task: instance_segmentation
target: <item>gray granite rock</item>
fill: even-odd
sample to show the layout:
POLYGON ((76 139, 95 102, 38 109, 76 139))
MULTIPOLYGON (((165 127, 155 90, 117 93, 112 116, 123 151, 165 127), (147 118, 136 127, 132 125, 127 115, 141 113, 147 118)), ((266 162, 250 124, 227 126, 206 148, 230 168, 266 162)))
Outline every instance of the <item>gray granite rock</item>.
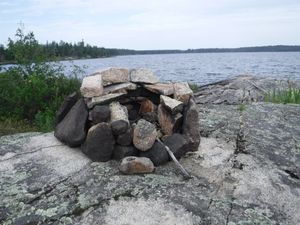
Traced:
MULTIPOLYGON (((91 162, 79 149, 69 148, 57 140, 52 133, 27 133, 0 137, 0 224, 11 224, 91 224, 117 225, 124 224, 148 224, 159 225, 164 221, 166 225, 177 224, 187 225, 194 224, 200 225, 239 224, 283 224, 292 225, 300 223, 300 216, 298 212, 300 207, 299 154, 300 138, 300 106, 289 104, 255 103, 247 104, 244 111, 238 110, 238 105, 229 105, 224 96, 224 104, 219 105, 209 102, 198 106, 202 137, 198 151, 188 153, 179 160, 194 179, 184 180, 172 161, 156 168, 155 173, 139 175, 122 175, 118 170, 118 162, 113 160, 106 162, 91 162), (246 147, 245 152, 236 150, 236 138, 241 127, 240 122, 241 117, 244 124, 246 147)), ((197 102, 204 99, 204 92, 198 92, 197 102)), ((239 81, 235 87, 237 92, 243 88, 237 85, 244 83, 239 81)), ((263 85, 263 80, 254 83, 263 85)), ((268 79, 270 86, 275 85, 268 79)))

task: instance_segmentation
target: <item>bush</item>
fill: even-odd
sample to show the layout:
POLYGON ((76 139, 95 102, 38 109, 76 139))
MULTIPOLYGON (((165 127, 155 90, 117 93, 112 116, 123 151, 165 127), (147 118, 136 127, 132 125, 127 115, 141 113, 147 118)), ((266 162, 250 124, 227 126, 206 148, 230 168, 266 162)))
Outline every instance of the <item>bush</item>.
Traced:
POLYGON ((15 52, 17 61, 19 64, 3 73, 0 73, 0 117, 5 118, 12 118, 15 120, 27 120, 32 126, 36 126, 41 131, 48 131, 53 130, 55 113, 66 95, 79 90, 80 85, 80 81, 75 74, 69 77, 64 76, 63 71, 63 66, 59 63, 48 63, 44 61, 44 57, 32 33, 25 35, 18 29, 17 34, 18 41, 14 42, 11 39, 9 46, 15 52), (27 52, 26 48, 30 48, 27 52), (30 53, 30 56, 26 55, 30 53))

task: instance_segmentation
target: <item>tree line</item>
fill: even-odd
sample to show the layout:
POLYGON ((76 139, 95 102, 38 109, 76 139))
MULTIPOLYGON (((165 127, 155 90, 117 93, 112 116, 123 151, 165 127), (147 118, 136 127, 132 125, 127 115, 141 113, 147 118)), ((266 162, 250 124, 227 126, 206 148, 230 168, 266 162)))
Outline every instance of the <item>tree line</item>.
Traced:
MULTIPOLYGON (((94 58, 109 57, 113 56, 122 55, 134 54, 134 50, 120 49, 108 48, 93 46, 87 44, 82 40, 81 42, 75 43, 66 42, 62 41, 58 42, 52 41, 45 44, 39 44, 39 51, 46 57, 50 60, 55 59, 71 59, 90 58, 94 58)), ((14 53, 14 50, 18 44, 15 40, 9 39, 6 47, 2 44, 0 44, 0 62, 8 62, 15 63, 17 57, 14 53)))
MULTIPOLYGON (((43 44, 36 43, 38 46, 39 52, 43 54, 48 60, 57 59, 59 60, 66 59, 97 58, 114 56, 121 55, 153 54, 163 54, 186 53, 211 53, 234 52, 291 52, 300 51, 300 46, 290 46, 286 45, 266 46, 250 47, 232 48, 201 48, 197 49, 177 50, 134 50, 126 49, 108 48, 93 46, 86 44, 83 39, 82 41, 75 43, 67 42, 63 41, 57 42, 54 41, 43 44)), ((18 47, 18 42, 14 41, 9 38, 7 47, 0 43, 0 63, 15 63, 18 56, 15 55, 14 49, 18 47)), ((25 52, 26 54, 30 53, 30 49, 26 49, 25 52)), ((32 32, 28 35, 34 35, 32 32)))

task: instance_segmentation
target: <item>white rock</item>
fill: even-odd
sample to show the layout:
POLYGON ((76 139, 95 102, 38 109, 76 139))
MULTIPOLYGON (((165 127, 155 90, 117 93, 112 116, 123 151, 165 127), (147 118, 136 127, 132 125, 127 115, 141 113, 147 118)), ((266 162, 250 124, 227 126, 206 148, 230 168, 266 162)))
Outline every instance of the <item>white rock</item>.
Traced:
POLYGON ((103 86, 119 83, 129 82, 129 70, 126 68, 110 68, 102 70, 96 72, 96 74, 98 74, 102 76, 103 84, 103 86))
POLYGON ((88 76, 83 78, 82 84, 80 89, 82 96, 89 98, 99 96, 101 96, 103 93, 102 77, 99 75, 95 75, 91 76, 88 76))
POLYGON ((131 82, 138 83, 143 83, 154 84, 159 82, 159 80, 152 71, 146 69, 140 68, 142 69, 134 69, 130 71, 130 78, 131 82))

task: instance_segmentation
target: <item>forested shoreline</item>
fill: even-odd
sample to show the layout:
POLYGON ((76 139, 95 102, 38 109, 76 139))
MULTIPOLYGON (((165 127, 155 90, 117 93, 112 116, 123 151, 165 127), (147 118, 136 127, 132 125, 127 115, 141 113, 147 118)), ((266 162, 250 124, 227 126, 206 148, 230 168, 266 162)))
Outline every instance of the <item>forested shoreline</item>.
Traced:
MULTIPOLYGON (((197 49, 177 50, 133 50, 127 49, 107 48, 95 46, 88 44, 86 44, 83 39, 82 41, 75 43, 68 42, 62 41, 58 42, 52 41, 45 44, 39 44, 40 50, 47 58, 49 61, 54 60, 82 59, 85 58, 96 58, 109 57, 121 55, 128 55, 151 54, 164 54, 187 53, 214 53, 237 52, 300 52, 300 45, 287 45, 265 46, 250 47, 232 48, 201 48, 197 49)), ((7 46, 0 44, 0 64, 15 63, 16 61, 16 57, 14 54, 14 49, 15 43, 9 38, 7 46)))

